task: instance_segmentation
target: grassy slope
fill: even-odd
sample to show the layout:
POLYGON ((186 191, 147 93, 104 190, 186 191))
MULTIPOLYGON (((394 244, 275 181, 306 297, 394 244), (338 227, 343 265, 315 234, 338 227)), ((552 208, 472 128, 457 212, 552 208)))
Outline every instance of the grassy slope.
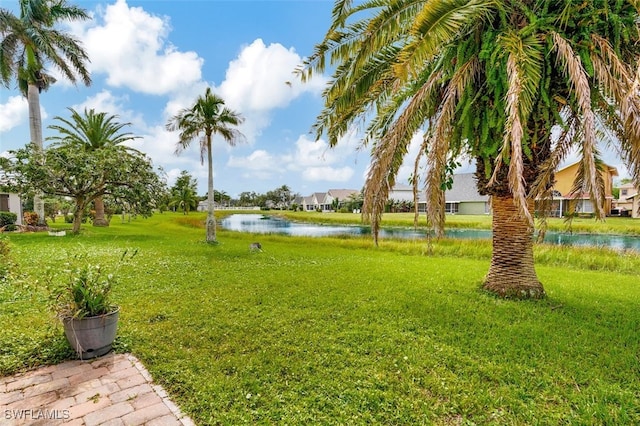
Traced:
POLYGON ((488 267, 489 244, 445 242, 435 245, 436 257, 425 256, 424 242, 383 242, 378 250, 368 240, 292 238, 272 235, 259 237, 265 252, 249 253, 248 244, 259 238, 241 233, 219 232, 220 245, 210 246, 203 243, 204 230, 197 228, 202 216, 164 216, 122 224, 115 218, 110 229, 85 228, 82 236, 57 238, 42 234, 12 235, 13 253, 27 277, 25 288, 0 286, 0 375, 71 356, 60 330, 42 310, 42 295, 32 283, 46 265, 61 265, 70 254, 85 251, 97 260, 114 261, 125 247, 139 248, 140 254, 122 270, 123 280, 115 292, 122 309, 118 349, 133 352, 198 424, 289 423, 365 424, 456 424, 462 420, 482 424, 604 424, 640 424, 639 361, 640 287, 637 283, 640 260, 637 255, 543 247, 537 249, 538 271, 550 298, 538 303, 501 301, 477 290, 488 267))

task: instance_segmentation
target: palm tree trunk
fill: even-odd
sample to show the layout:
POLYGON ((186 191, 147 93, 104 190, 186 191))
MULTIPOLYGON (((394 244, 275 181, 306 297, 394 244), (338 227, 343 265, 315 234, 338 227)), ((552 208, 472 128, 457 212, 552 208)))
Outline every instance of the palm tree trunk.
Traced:
POLYGON ((109 227, 109 222, 105 217, 105 211, 103 197, 99 195, 94 201, 95 210, 95 214, 93 222, 93 226, 105 227, 109 227))
MULTIPOLYGON (((37 85, 33 83, 29 83, 27 93, 30 135, 31 142, 35 144, 37 149, 43 150, 42 122, 40 110, 39 97, 39 89, 37 85)), ((38 216, 38 225, 45 225, 46 221, 45 215, 44 204, 41 191, 37 191, 34 197, 34 210, 38 216)))
POLYGON ((207 199, 208 210, 206 222, 206 242, 216 242, 216 225, 214 207, 214 197, 213 174, 212 149, 211 135, 207 135, 207 147, 208 169, 208 201, 207 199))
MULTIPOLYGON (((533 253, 533 229, 525 219, 521 218, 511 196, 494 196, 492 198, 493 220, 492 224, 493 234, 493 250, 491 264, 483 288, 502 297, 521 299, 539 299, 545 297, 545 292, 535 273, 533 253)), ((533 200, 529 206, 529 210, 533 211, 533 200)))

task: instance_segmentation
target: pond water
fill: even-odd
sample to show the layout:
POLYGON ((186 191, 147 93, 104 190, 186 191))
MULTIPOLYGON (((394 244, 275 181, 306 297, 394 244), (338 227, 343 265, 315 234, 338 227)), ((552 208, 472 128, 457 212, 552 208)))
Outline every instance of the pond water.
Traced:
MULTIPOLYGON (((273 233, 297 236, 306 236, 315 237, 345 235, 358 236, 371 235, 370 227, 354 225, 327 225, 300 223, 258 214, 236 214, 229 216, 222 220, 222 227, 229 230, 261 234, 273 233)), ((635 250, 640 252, 640 237, 615 235, 573 234, 546 232, 545 242, 552 244, 572 246, 590 246, 610 248, 618 250, 635 250)), ((419 239, 426 238, 426 230, 417 230, 402 228, 394 228, 390 229, 381 229, 380 238, 392 238, 419 239)), ((466 239, 490 239, 492 234, 490 230, 460 229, 446 230, 446 236, 451 238, 466 239)))

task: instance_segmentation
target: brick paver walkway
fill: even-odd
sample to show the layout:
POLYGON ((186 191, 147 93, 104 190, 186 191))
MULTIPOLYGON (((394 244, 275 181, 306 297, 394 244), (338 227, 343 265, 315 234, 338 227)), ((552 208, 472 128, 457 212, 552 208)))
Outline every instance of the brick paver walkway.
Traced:
POLYGON ((148 372, 136 358, 128 354, 115 354, 111 353, 100 358, 84 361, 71 361, 13 376, 0 378, 0 425, 62 425, 67 426, 86 425, 150 425, 194 425, 192 421, 181 413, 178 407, 170 401, 165 391, 158 385, 154 384, 148 372))

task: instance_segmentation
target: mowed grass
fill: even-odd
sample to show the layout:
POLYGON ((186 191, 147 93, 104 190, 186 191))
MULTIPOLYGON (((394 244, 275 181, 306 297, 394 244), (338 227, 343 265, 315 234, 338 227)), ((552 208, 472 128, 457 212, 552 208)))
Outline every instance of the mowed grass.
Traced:
POLYGON ((478 289, 489 266, 489 242, 436 242, 431 256, 425 241, 384 241, 375 249, 368 238, 304 238, 219 231, 220 245, 204 244, 203 215, 163 215, 123 223, 115 217, 107 230, 85 226, 80 236, 53 237, 43 234, 11 234, 12 252, 23 278, 21 285, 5 285, 0 288, 0 376, 73 357, 60 329, 44 307, 43 295, 36 282, 46 267, 60 267, 73 253, 87 253, 91 260, 112 265, 126 248, 137 248, 140 253, 120 270, 122 278, 114 293, 122 309, 117 349, 134 353, 188 415, 199 424, 640 424, 640 260, 637 254, 537 246, 537 271, 550 297, 537 303, 499 300, 478 289), (251 253, 248 244, 260 240, 264 252, 251 253))

